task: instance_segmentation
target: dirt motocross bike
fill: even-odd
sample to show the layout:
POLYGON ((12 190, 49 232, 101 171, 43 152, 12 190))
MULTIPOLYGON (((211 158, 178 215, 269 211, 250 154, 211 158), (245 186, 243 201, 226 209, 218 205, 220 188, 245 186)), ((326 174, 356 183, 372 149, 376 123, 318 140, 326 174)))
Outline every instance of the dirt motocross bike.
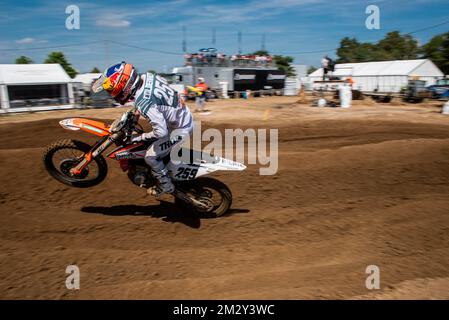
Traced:
MULTIPOLYGON (((53 178, 67 185, 80 188, 87 188, 100 184, 105 178, 109 169, 105 159, 101 154, 114 144, 114 149, 106 154, 107 157, 118 161, 123 172, 127 172, 129 179, 139 187, 149 188, 157 183, 156 179, 152 176, 150 168, 144 160, 145 153, 152 141, 144 141, 137 143, 131 143, 130 138, 133 133, 143 133, 143 129, 138 123, 138 116, 133 108, 123 114, 121 118, 116 120, 110 125, 98 121, 81 118, 72 118, 61 120, 60 124, 64 129, 73 130, 82 130, 101 137, 93 146, 77 140, 59 140, 48 146, 44 154, 43 159, 46 169, 53 178)), ((175 199, 175 204, 183 209, 213 217, 217 217, 225 213, 232 204, 232 194, 228 187, 218 180, 203 176, 218 170, 235 170, 240 171, 246 168, 243 164, 219 157, 180 147, 178 155, 182 152, 189 152, 189 161, 171 161, 169 153, 163 160, 176 187, 173 195, 175 199)))

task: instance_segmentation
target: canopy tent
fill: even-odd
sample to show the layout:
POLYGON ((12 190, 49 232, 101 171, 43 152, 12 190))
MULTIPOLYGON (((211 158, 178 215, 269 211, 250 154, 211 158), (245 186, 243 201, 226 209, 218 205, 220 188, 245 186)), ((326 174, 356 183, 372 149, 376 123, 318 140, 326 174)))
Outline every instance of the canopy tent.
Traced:
MULTIPOLYGON (((372 62, 354 63, 336 64, 335 69, 332 75, 339 78, 344 79, 352 77, 354 81, 354 88, 363 91, 395 92, 399 92, 403 86, 407 85, 408 80, 414 78, 426 81, 426 85, 431 85, 435 83, 437 79, 441 78, 445 75, 441 71, 431 60, 425 59, 417 59, 415 60, 401 60, 372 62)), ((321 68, 308 75, 312 81, 323 80, 323 69, 321 68)))
POLYGON ((0 112, 9 112, 28 111, 47 110, 73 107, 74 101, 74 96, 72 86, 72 80, 59 64, 0 64, 0 112))
POLYGON ((82 84, 82 89, 85 91, 90 92, 93 81, 97 79, 101 76, 101 73, 82 73, 84 74, 79 74, 74 77, 73 82, 82 84))

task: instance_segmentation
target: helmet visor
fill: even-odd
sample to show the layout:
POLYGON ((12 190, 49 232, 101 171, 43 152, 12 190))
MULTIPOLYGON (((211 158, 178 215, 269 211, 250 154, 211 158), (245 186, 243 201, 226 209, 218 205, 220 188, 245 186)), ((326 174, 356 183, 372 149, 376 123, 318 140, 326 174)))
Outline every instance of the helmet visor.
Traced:
POLYGON ((104 87, 103 85, 104 83, 107 79, 108 78, 106 72, 107 74, 107 69, 92 85, 92 90, 95 94, 96 93, 100 92, 106 89, 104 87))

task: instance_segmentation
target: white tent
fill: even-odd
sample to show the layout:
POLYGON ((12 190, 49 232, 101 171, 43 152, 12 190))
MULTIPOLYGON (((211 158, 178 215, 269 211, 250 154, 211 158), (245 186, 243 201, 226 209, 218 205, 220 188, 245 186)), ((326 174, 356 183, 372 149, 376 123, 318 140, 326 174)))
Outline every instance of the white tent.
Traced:
POLYGON ((285 81, 284 91, 284 95, 297 95, 303 83, 307 81, 307 66, 305 65, 295 64, 297 65, 292 65, 293 69, 294 69, 295 75, 294 77, 287 77, 285 81))
POLYGON ((74 103, 74 97, 72 85, 72 80, 59 64, 0 64, 0 112, 9 112, 30 111, 47 110, 65 108, 72 108, 74 103))
MULTIPOLYGON (((431 85, 444 76, 440 69, 430 60, 426 59, 418 59, 416 60, 402 60, 358 63, 354 63, 336 64, 333 76, 345 79, 351 76, 354 82, 354 88, 366 92, 376 91, 383 92, 399 92, 403 86, 407 85, 409 79, 417 79, 426 81, 426 85, 431 85)), ((309 75, 312 81, 322 80, 323 76, 323 69, 321 68, 309 75)))
POLYGON ((294 69, 296 78, 300 79, 307 76, 307 67, 306 65, 296 64, 297 65, 292 65, 293 69, 294 69))
POLYGON ((76 83, 81 83, 82 85, 83 90, 86 91, 90 92, 91 88, 92 82, 97 79, 101 76, 101 73, 82 73, 84 74, 80 74, 76 75, 74 79, 72 80, 76 83))

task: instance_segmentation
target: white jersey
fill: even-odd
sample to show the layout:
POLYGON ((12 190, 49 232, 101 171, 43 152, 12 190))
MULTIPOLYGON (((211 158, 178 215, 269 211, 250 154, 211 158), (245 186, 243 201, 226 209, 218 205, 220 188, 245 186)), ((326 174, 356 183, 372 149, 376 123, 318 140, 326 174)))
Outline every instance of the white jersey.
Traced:
POLYGON ((321 64, 323 68, 328 68, 329 64, 329 60, 325 58, 324 57, 321 61, 321 64))
POLYGON ((185 104, 179 93, 169 86, 167 80, 157 74, 147 73, 142 76, 143 84, 137 91, 135 95, 135 105, 140 113, 149 121, 154 131, 144 134, 144 139, 149 139, 153 138, 160 139, 170 134, 170 132, 176 129, 185 129, 190 128, 193 124, 193 118, 190 111, 185 104))

